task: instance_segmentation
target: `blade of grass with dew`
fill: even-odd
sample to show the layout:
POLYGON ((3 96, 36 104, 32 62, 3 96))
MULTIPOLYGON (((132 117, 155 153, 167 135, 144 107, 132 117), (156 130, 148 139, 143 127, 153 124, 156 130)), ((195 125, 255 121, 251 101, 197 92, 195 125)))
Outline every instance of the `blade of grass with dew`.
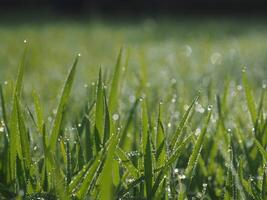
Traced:
POLYGON ((110 139, 110 142, 108 150, 107 149, 107 154, 106 159, 104 164, 103 169, 100 175, 99 180, 100 187, 98 188, 100 189, 99 194, 99 199, 111 200, 113 197, 114 196, 112 188, 113 184, 112 179, 113 178, 112 174, 110 174, 113 167, 114 155, 117 143, 118 143, 118 139, 119 133, 113 134, 115 133, 113 133, 110 139))
POLYGON ((27 133, 26 127, 25 124, 25 120, 22 112, 21 107, 18 101, 17 96, 15 96, 15 103, 17 104, 16 107, 17 105, 18 128, 20 136, 20 142, 22 143, 18 145, 21 145, 22 153, 22 155, 25 167, 26 175, 29 175, 29 171, 31 163, 30 143, 30 139, 28 134, 27 133))
POLYGON ((137 179, 139 175, 139 170, 135 167, 130 159, 123 150, 119 147, 117 147, 116 150, 116 154, 121 161, 122 165, 125 167, 133 178, 137 179))
POLYGON ((20 96, 22 88, 22 84, 24 73, 26 58, 27 53, 28 49, 26 45, 19 67, 18 72, 14 89, 13 93, 11 114, 10 123, 9 144, 9 179, 8 177, 9 182, 11 182, 15 180, 16 174, 16 161, 17 153, 20 154, 20 158, 21 156, 21 150, 20 145, 17 144, 20 143, 18 129, 18 123, 17 118, 18 120, 17 113, 17 105, 15 101, 15 96, 19 96, 17 97, 20 98, 20 96))
POLYGON ((36 115, 36 119, 38 120, 36 120, 40 135, 41 133, 42 135, 43 129, 42 131, 44 121, 43 118, 43 111, 40 104, 40 100, 38 95, 35 90, 34 92, 33 90, 33 95, 32 93, 34 100, 34 108, 36 115))
POLYGON ((179 194, 179 198, 180 200, 182 195, 183 197, 187 192, 190 186, 192 178, 193 178, 195 169, 198 162, 199 156, 201 152, 204 140, 205 134, 206 134, 209 123, 211 116, 212 111, 208 109, 208 113, 207 118, 204 124, 204 126, 199 136, 198 137, 192 152, 189 158, 189 160, 185 171, 185 175, 187 178, 185 191, 180 192, 179 194))
POLYGON ((176 131, 171 140, 171 149, 176 149, 176 148, 179 144, 179 142, 181 142, 183 138, 183 134, 181 134, 188 121, 190 115, 195 104, 199 98, 199 93, 194 99, 187 110, 184 114, 180 122, 176 131))
POLYGON ((264 148, 256 138, 254 138, 254 143, 255 141, 256 146, 261 154, 263 159, 264 163, 267 163, 267 153, 265 149, 264 148))
POLYGON ((122 132, 119 144, 120 147, 123 147, 127 134, 129 128, 131 123, 132 123, 134 115, 136 111, 136 109, 140 101, 138 100, 140 99, 136 99, 135 103, 134 103, 129 112, 125 125, 122 132))
POLYGON ((123 49, 121 48, 118 55, 117 60, 117 61, 113 75, 112 79, 111 88, 109 96, 109 107, 111 115, 113 115, 116 110, 115 110, 117 106, 118 100, 119 89, 120 77, 122 69, 122 55, 123 49))
POLYGON ((243 69, 242 72, 242 81, 244 86, 246 98, 248 109, 250 113, 251 119, 254 126, 256 121, 256 106, 254 98, 252 94, 252 92, 247 79, 246 69, 243 69))
POLYGON ((60 99, 56 113, 56 114, 52 127, 50 139, 49 144, 49 150, 52 152, 54 152, 56 148, 56 145, 62 121, 63 116, 62 116, 69 97, 70 95, 75 76, 77 63, 78 63, 79 55, 75 58, 75 60, 68 75, 67 79, 63 87, 62 93, 60 99))
POLYGON ((103 145, 107 142, 110 136, 110 130, 111 132, 110 128, 111 130, 110 125, 110 117, 109 108, 107 104, 107 101, 105 91, 104 93, 104 99, 105 111, 105 115, 104 130, 103 145))
POLYGON ((147 199, 150 200, 151 198, 152 189, 153 179, 153 171, 151 147, 150 136, 150 132, 147 133, 146 147, 144 157, 144 171, 145 179, 146 191, 147 199))
POLYGON ((164 163, 166 154, 165 143, 165 139, 164 128, 162 123, 161 114, 161 106, 159 103, 159 108, 158 117, 157 126, 156 143, 156 154, 157 166, 162 166, 164 163))
POLYGON ((263 200, 266 199, 267 199, 267 168, 266 161, 263 167, 263 175, 262 186, 262 190, 261 188, 262 192, 261 196, 263 200))
MULTIPOLYGON (((75 177, 75 179, 71 181, 70 187, 72 188, 76 188, 76 192, 74 191, 73 191, 76 197, 77 196, 79 199, 83 199, 92 187, 92 186, 96 180, 100 175, 102 171, 102 167, 104 163, 107 156, 107 153, 110 149, 112 142, 112 140, 114 144, 116 138, 115 135, 113 135, 106 144, 107 145, 103 148, 101 150, 96 157, 90 166, 88 170, 85 170, 85 175, 83 172, 84 172, 84 168, 83 167, 81 175, 79 172, 78 181, 75 177), (75 181, 76 185, 82 177, 83 179, 81 184, 77 186, 74 184, 73 184, 75 181)), ((70 190, 71 191, 72 193, 72 190, 70 190)))
POLYGON ((96 151, 98 152, 100 149, 101 141, 103 136, 104 126, 104 105, 104 95, 103 91, 102 74, 101 69, 100 67, 99 74, 97 90, 96 108, 95 113, 95 143, 96 151))

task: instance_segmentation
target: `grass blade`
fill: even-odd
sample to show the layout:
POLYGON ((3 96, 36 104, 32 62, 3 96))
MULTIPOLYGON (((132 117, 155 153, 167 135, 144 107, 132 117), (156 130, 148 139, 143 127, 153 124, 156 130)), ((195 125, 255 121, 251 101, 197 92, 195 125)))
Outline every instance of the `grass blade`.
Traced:
POLYGON ((58 137, 63 116, 63 112, 67 103, 68 99, 70 95, 71 90, 73 83, 76 70, 76 67, 78 62, 79 56, 77 56, 73 64, 69 73, 66 81, 63 87, 63 90, 60 99, 59 104, 57 109, 55 118, 53 124, 50 138, 49 147, 50 151, 54 152, 55 150, 58 137))
POLYGON ((122 69, 122 62, 121 64, 122 58, 122 53, 123 49, 121 48, 119 52, 119 54, 117 58, 117 61, 113 76, 112 80, 110 93, 109 98, 109 105, 110 113, 113 114, 114 114, 118 101, 119 97, 118 99, 119 87, 120 77, 122 69))

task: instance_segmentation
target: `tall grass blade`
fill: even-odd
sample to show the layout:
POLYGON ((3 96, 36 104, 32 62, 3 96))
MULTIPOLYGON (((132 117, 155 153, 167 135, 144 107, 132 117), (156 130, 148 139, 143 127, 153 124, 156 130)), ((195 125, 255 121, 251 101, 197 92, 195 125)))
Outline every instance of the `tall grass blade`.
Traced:
POLYGON ((64 109, 65 109, 68 99, 70 95, 76 71, 76 67, 79 59, 79 56, 77 56, 73 64, 69 73, 66 81, 63 87, 62 93, 60 99, 57 109, 55 118, 53 124, 50 139, 49 143, 49 147, 50 151, 54 152, 55 150, 58 137, 62 121, 64 109))
POLYGON ((110 113, 113 114, 117 111, 114 109, 116 109, 119 97, 118 98, 119 88, 120 78, 122 70, 122 53, 123 49, 121 48, 119 52, 119 54, 117 58, 117 61, 114 72, 112 79, 111 88, 109 96, 109 105, 110 113))

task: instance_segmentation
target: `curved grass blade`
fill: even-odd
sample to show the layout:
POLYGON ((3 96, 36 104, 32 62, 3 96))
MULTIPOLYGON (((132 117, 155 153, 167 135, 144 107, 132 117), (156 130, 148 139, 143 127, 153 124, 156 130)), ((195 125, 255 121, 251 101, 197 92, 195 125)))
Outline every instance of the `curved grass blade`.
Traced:
POLYGON ((60 99, 59 104, 57 109, 55 118, 53 124, 50 138, 49 147, 50 151, 54 152, 55 150, 58 137, 63 116, 63 112, 67 103, 69 97, 71 92, 72 87, 74 80, 75 73, 76 71, 76 67, 78 62, 79 56, 77 56, 73 64, 69 73, 66 81, 64 85, 62 93, 60 99))

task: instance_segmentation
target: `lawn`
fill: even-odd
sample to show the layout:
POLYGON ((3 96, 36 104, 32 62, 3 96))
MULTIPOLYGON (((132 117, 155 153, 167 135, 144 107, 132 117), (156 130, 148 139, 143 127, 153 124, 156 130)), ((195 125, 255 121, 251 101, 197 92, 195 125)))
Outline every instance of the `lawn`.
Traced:
POLYGON ((97 18, 93 20, 79 19, 60 19, 55 22, 43 19, 36 22, 24 20, 0 23, 0 80, 1 86, 0 97, 0 199, 141 199, 267 199, 266 153, 267 139, 266 91, 267 79, 267 29, 263 20, 255 18, 234 19, 226 18, 182 18, 174 19, 166 18, 152 19, 110 20, 97 18))

